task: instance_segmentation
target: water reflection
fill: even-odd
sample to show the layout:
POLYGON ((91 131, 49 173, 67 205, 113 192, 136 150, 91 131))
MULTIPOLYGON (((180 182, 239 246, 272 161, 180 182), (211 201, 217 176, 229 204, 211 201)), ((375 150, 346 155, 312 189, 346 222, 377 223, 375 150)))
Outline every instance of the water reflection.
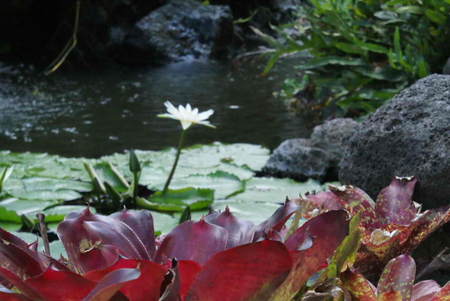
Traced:
POLYGON ((156 114, 165 112, 164 101, 169 100, 175 104, 189 102, 202 111, 212 107, 216 112, 209 120, 219 128, 215 131, 204 127, 195 127, 188 133, 187 144, 219 141, 228 143, 241 142, 261 144, 273 148, 286 138, 309 136, 311 125, 289 112, 279 99, 273 98, 272 92, 277 90, 287 74, 292 74, 292 62, 278 65, 268 77, 262 78, 256 77, 258 70, 252 69, 231 72, 230 65, 208 62, 195 61, 172 64, 160 68, 136 70, 118 70, 99 73, 89 72, 57 73, 40 80, 19 80, 14 86, 19 88, 0 93, 0 149, 19 151, 49 152, 69 156, 97 157, 130 148, 141 149, 160 149, 167 146, 175 146, 179 137, 180 125, 170 120, 157 119, 156 114), (21 87, 28 89, 29 93, 21 92, 21 87))

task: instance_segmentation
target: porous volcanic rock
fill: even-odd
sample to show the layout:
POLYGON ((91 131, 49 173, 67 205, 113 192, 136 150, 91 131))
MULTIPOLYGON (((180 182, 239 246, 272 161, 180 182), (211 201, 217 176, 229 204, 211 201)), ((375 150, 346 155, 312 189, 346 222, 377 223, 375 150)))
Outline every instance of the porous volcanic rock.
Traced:
POLYGON ((393 175, 402 176, 417 176, 418 182, 413 196, 413 200, 424 205, 425 208, 430 208, 450 205, 450 75, 432 75, 420 80, 410 87, 404 90, 364 121, 359 129, 351 138, 340 166, 339 179, 342 184, 352 184, 366 191, 371 197, 375 198, 382 188, 388 185, 393 175))
POLYGON ((321 125, 315 127, 312 134, 311 139, 291 139, 284 141, 281 145, 276 148, 263 169, 263 173, 274 176, 281 177, 287 177, 302 181, 308 178, 314 178, 320 180, 336 180, 338 176, 338 164, 344 155, 345 145, 354 132, 359 128, 359 123, 349 118, 340 118, 328 121, 321 125))

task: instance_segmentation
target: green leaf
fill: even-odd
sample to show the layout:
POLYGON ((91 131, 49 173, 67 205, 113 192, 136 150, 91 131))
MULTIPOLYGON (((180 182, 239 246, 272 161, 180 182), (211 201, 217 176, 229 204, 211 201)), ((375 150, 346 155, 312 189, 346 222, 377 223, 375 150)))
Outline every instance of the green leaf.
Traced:
MULTIPOLYGON (((33 215, 39 211, 43 211, 47 208, 57 205, 59 202, 55 200, 44 200, 38 199, 30 200, 14 198, 8 198, 0 201, 0 208, 4 209, 7 211, 14 211, 16 216, 25 215, 33 215)), ((5 221, 18 222, 14 215, 13 219, 8 219, 11 215, 4 212, 0 217, 1 220, 5 221)), ((36 216, 32 216, 33 220, 36 216)))
POLYGON ((319 191, 321 190, 321 186, 319 182, 312 180, 302 183, 288 179, 266 178, 254 178, 246 182, 246 190, 242 193, 235 195, 231 199, 240 201, 251 202, 258 202, 281 203, 285 201, 286 196, 290 198, 298 198, 300 193, 303 194, 309 191, 315 190, 319 191))
POLYGON ((326 275, 330 278, 336 277, 339 278, 340 273, 343 272, 352 266, 356 259, 356 256, 358 249, 362 236, 362 234, 358 227, 360 223, 361 217, 361 210, 353 217, 350 223, 349 233, 341 244, 335 252, 331 260, 326 269, 326 275))
POLYGON ((50 242, 50 251, 53 258, 57 258, 58 260, 62 255, 64 258, 68 258, 67 255, 66 251, 63 245, 60 240, 58 240, 50 242))
MULTIPOLYGON (((239 178, 234 175, 225 172, 219 171, 215 171, 217 172, 206 175, 194 175, 184 178, 179 178, 172 180, 170 187, 173 189, 181 189, 186 187, 203 188, 215 189, 215 196, 217 199, 228 198, 245 190, 245 182, 240 180, 239 178)), ((160 183, 149 187, 149 189, 154 190, 160 190, 164 187, 165 182, 160 183)))
POLYGON ((95 165, 94 168, 97 175, 99 179, 100 183, 108 182, 116 191, 121 192, 125 192, 129 189, 129 184, 116 168, 110 163, 103 162, 95 165))
MULTIPOLYGON (((81 211, 83 210, 87 207, 83 205, 60 205, 62 206, 57 206, 53 207, 43 210, 43 212, 45 215, 45 222, 48 223, 53 223, 62 221, 68 213, 76 211, 81 211)), ((96 212, 95 208, 91 207, 90 210, 92 213, 96 213, 96 212)))
POLYGON ((355 66, 360 66, 365 64, 366 63, 362 60, 349 57, 344 57, 331 56, 327 57, 312 59, 303 64, 304 65, 297 66, 297 69, 301 70, 305 70, 317 68, 322 66, 331 65, 355 66))
POLYGON ((361 48, 365 50, 377 53, 387 54, 389 53, 389 49, 380 45, 375 44, 371 43, 367 43, 356 41, 355 44, 361 48))
POLYGON ((4 209, 5 208, 0 208, 0 228, 2 228, 7 231, 10 232, 16 231, 20 230, 20 229, 22 225, 19 223, 14 222, 2 221, 1 216, 2 218, 2 212, 4 209))
POLYGON ((183 223, 183 222, 191 220, 191 211, 189 206, 187 206, 181 215, 179 219, 179 224, 183 223))
POLYGON ((419 63, 418 66, 418 74, 420 78, 423 78, 429 75, 429 67, 427 63, 422 59, 419 63))
POLYGON ((429 9, 426 9, 425 14, 430 20, 438 24, 442 25, 446 23, 448 18, 447 16, 438 11, 429 9))
POLYGON ((0 193, 2 192, 4 184, 11 175, 14 169, 14 166, 10 166, 12 167, 4 167, 0 173, 0 193))
MULTIPOLYGON (((0 221, 5 222, 17 224, 19 225, 19 229, 21 226, 21 219, 19 215, 13 210, 9 210, 1 205, 1 201, 0 204, 0 221)), ((4 227, 1 225, 0 225, 0 226, 4 227)))
POLYGON ((123 201, 123 199, 121 195, 107 182, 104 183, 106 191, 106 192, 108 196, 111 200, 113 204, 118 205, 123 201))
POLYGON ((133 149, 132 151, 131 149, 130 154, 130 164, 129 162, 130 167, 130 171, 134 174, 138 173, 141 171, 141 167, 138 159, 133 149))
POLYGON ((395 9, 396 12, 399 13, 406 13, 415 14, 419 14, 419 15, 424 13, 425 9, 423 7, 417 6, 403 6, 395 9))
POLYGON ((340 42, 335 44, 336 48, 337 48, 345 52, 350 53, 365 55, 367 51, 359 46, 354 44, 346 43, 342 43, 340 42))
POLYGON ((380 80, 383 80, 393 82, 399 82, 403 80, 404 80, 404 73, 391 68, 387 66, 374 68, 370 66, 367 66, 363 67, 358 67, 354 69, 356 71, 368 77, 380 80))
POLYGON ((182 212, 186 206, 190 207, 192 211, 206 208, 214 202, 214 190, 208 189, 197 189, 190 187, 182 189, 176 190, 169 189, 164 195, 162 192, 158 191, 147 200, 141 198, 137 198, 137 204, 142 207, 147 209, 165 211, 175 211, 182 212))

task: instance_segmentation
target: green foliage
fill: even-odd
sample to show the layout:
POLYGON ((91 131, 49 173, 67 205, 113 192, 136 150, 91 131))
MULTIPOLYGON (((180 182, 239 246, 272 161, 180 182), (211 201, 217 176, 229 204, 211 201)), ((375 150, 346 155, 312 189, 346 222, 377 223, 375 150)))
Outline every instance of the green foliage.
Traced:
MULTIPOLYGON (((308 75, 308 81, 315 85, 314 98, 321 103, 336 102, 341 108, 366 112, 371 112, 412 82, 433 72, 439 72, 450 54, 450 2, 446 0, 428 0, 424 1, 412 0, 309 0, 309 4, 298 8, 298 21, 283 28, 272 26, 284 43, 255 30, 273 49, 265 72, 267 73, 280 55, 307 50, 314 58, 297 67, 308 75)), ((300 82, 294 79, 287 79, 280 94, 284 98, 291 98, 305 88, 305 78, 300 82)))

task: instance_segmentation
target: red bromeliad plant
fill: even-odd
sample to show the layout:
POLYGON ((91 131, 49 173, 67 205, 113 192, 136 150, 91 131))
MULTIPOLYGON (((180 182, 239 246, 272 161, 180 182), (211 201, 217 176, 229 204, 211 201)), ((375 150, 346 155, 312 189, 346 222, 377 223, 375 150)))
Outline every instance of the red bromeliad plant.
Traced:
POLYGON ((28 246, 25 242, 0 228, 0 300, 7 300, 174 300, 230 301, 249 300, 292 300, 310 276, 324 266, 348 233, 348 213, 343 210, 330 211, 309 220, 283 242, 284 223, 300 208, 287 200, 268 220, 256 227, 250 222, 237 218, 228 210, 208 214, 199 221, 187 221, 179 225, 166 235, 155 240, 152 216, 148 211, 131 212, 126 210, 109 216, 93 214, 88 210, 70 213, 56 230, 67 252, 68 258, 58 261, 38 251, 36 244, 28 246))
POLYGON ((446 208, 421 212, 412 201, 414 187, 417 181, 414 177, 394 177, 390 185, 381 191, 375 202, 361 189, 349 185, 341 186, 329 186, 330 192, 320 192, 316 194, 309 194, 298 201, 308 208, 305 212, 312 212, 341 209, 346 209, 354 216, 361 211, 361 220, 360 227, 362 238, 355 264, 363 274, 370 278, 376 278, 389 260, 404 253, 413 251, 416 246, 442 225, 450 220, 450 209, 446 208))
POLYGON ((341 275, 341 279, 345 288, 351 293, 354 300, 365 301, 441 301, 450 300, 450 282, 441 288, 435 281, 431 280, 422 281, 414 285, 414 280, 416 269, 416 265, 413 259, 407 255, 401 255, 389 261, 384 269, 380 279, 376 288, 358 271, 347 270, 341 275))

